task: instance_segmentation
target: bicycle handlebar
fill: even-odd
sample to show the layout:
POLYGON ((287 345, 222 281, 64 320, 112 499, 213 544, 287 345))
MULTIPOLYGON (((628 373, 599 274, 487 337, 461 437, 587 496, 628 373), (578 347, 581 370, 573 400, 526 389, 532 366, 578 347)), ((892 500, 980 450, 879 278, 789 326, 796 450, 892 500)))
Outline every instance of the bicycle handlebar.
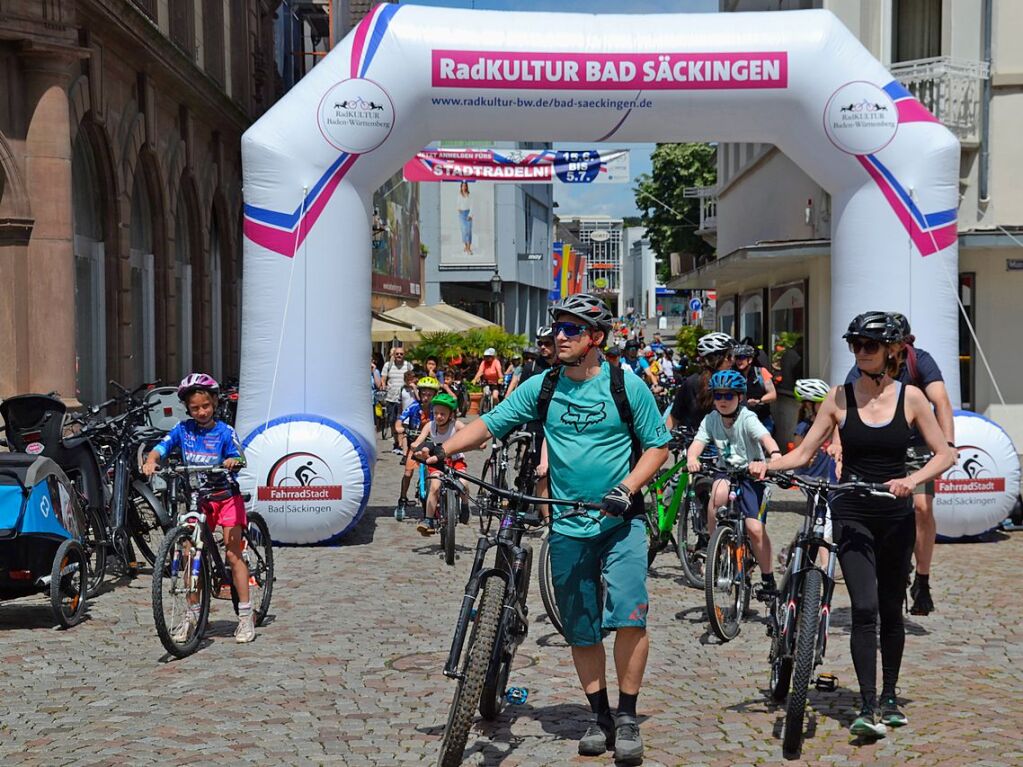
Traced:
POLYGON ((766 480, 782 486, 794 486, 804 490, 832 492, 833 493, 858 492, 886 498, 896 498, 886 484, 855 481, 840 483, 833 483, 824 479, 810 478, 788 472, 776 471, 768 471, 766 480))

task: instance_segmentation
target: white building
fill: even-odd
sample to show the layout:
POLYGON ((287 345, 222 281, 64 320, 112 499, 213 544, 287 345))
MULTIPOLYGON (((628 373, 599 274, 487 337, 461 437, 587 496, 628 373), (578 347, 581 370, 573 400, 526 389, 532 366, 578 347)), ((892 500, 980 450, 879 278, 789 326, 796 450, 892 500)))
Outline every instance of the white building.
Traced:
POLYGON ((656 288, 656 256, 647 237, 645 227, 630 227, 623 230, 623 259, 619 309, 621 315, 633 314, 647 318, 655 317, 657 301, 656 288))
MULTIPOLYGON (((1023 26, 1023 2, 1005 0, 721 0, 721 11, 757 11, 825 8, 836 14, 861 41, 962 143, 959 216, 959 274, 949 277, 958 280, 960 298, 994 373, 989 375, 960 313, 961 384, 963 405, 980 412, 999 402, 995 380, 1006 402, 1023 404, 1023 363, 1017 353, 1023 286, 1023 197, 1018 180, 1023 172, 1023 49, 1017 37, 1023 26)), ((672 280, 673 288, 716 288, 718 327, 739 336, 751 336, 770 350, 801 341, 802 373, 840 382, 846 371, 829 370, 830 304, 830 199, 826 192, 772 145, 723 143, 719 146, 716 218, 710 236, 716 237, 718 256, 711 264, 672 280)))

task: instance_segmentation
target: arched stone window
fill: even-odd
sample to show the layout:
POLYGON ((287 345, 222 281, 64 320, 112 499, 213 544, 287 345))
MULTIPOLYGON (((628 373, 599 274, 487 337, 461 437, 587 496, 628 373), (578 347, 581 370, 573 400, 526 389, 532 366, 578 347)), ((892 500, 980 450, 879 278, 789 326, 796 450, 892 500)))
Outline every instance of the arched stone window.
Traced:
POLYGON ((193 370, 193 321, 195 308, 193 302, 193 245, 192 238, 193 228, 183 184, 179 189, 175 211, 175 291, 177 298, 177 332, 176 336, 179 368, 177 374, 183 377, 193 370))
POLYGON ((220 224, 215 209, 211 213, 209 250, 210 256, 210 272, 211 330, 212 374, 219 380, 224 376, 225 329, 224 324, 224 290, 223 253, 220 224))
POLYGON ((84 130, 78 133, 72 151, 72 209, 74 232, 75 274, 76 372, 76 387, 79 400, 86 403, 95 403, 105 399, 106 385, 106 313, 105 264, 102 195, 97 174, 95 155, 84 130))
POLYGON ((129 384, 155 380, 156 375, 155 302, 155 285, 152 206, 144 176, 144 169, 140 166, 136 172, 132 194, 130 234, 130 262, 132 305, 132 316, 131 354, 135 378, 129 384))

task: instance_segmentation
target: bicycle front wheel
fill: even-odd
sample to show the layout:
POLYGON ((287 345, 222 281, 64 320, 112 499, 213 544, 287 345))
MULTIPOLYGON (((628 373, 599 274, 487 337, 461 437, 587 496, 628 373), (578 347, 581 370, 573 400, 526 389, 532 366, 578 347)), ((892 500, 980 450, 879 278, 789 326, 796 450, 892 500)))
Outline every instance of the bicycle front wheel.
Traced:
POLYGON ((156 556, 163 538, 163 530, 157 510, 152 506, 153 502, 133 488, 128 502, 126 522, 132 539, 143 557, 150 566, 154 565, 156 556))
POLYGON ((211 582, 208 555, 194 546, 191 541, 192 527, 182 524, 168 532, 157 554, 152 580, 152 603, 154 622, 160 640, 167 652, 179 658, 187 657, 197 650, 207 625, 211 595, 211 582))
POLYGON ((701 547, 700 531, 706 526, 699 523, 703 510, 695 494, 687 493, 679 510, 676 525, 676 547, 686 583, 693 588, 702 588, 705 582, 704 567, 706 549, 701 547))
POLYGON ((796 630, 795 651, 792 666, 792 684, 787 703, 783 735, 783 750, 786 755, 798 755, 801 749, 806 700, 811 675, 813 670, 820 622, 820 612, 823 583, 821 574, 818 570, 812 569, 807 571, 803 580, 802 594, 799 601, 796 630))
POLYGON ((460 500, 458 492, 451 488, 446 488, 443 492, 441 501, 443 505, 441 511, 442 541, 445 563, 450 566, 455 565, 456 554, 455 550, 456 534, 460 505, 460 500))
POLYGON ((554 596, 553 583, 549 545, 549 532, 543 536, 540 551, 540 560, 538 569, 539 589, 542 603, 553 628, 559 633, 563 635, 563 626, 554 596))
POLYGON ((438 763, 439 767, 457 767, 461 764, 473 716, 479 702, 496 640, 504 596, 503 579, 490 577, 484 583, 475 620, 465 651, 465 658, 450 709, 441 747, 438 763))
POLYGON ((734 529, 721 523, 716 529, 709 543, 707 560, 705 570, 705 586, 706 608, 711 629, 718 638, 726 642, 731 640, 739 633, 742 607, 742 595, 740 565, 742 554, 739 548, 734 529))

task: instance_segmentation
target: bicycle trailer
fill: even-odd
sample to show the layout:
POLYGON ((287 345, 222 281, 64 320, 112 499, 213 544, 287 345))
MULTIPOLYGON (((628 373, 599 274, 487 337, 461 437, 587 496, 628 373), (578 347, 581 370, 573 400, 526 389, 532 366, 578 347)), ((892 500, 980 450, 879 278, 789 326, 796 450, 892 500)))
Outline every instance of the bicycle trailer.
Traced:
POLYGON ((0 454, 0 601, 48 592, 57 622, 67 628, 83 618, 88 578, 88 559, 83 545, 87 531, 86 518, 69 479, 57 464, 49 458, 24 454, 0 454))

